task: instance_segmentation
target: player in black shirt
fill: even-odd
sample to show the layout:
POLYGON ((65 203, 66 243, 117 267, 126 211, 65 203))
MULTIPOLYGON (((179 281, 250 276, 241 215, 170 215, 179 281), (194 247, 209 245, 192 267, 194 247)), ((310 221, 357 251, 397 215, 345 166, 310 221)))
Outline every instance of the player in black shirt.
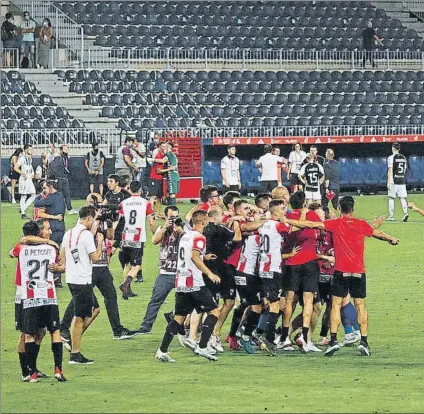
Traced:
POLYGON ((306 201, 308 205, 314 202, 321 203, 322 196, 321 193, 321 186, 325 179, 324 170, 321 164, 314 161, 314 156, 309 152, 306 157, 307 163, 303 165, 298 175, 299 179, 304 183, 306 201))
MULTIPOLYGON (((211 284, 206 276, 204 278, 206 285, 211 291, 218 303, 220 297, 225 301, 221 309, 220 316, 215 326, 211 341, 212 346, 219 352, 223 352, 223 349, 220 337, 221 333, 221 329, 228 315, 234 306, 236 294, 236 287, 233 273, 229 271, 228 266, 224 262, 228 257, 232 242, 242 241, 242 237, 238 221, 234 223, 234 230, 231 230, 222 224, 224 216, 223 211, 219 206, 212 206, 208 211, 209 223, 203 232, 206 239, 206 254, 214 254, 216 259, 204 262, 215 274, 219 275, 222 282, 218 285, 211 284)), ((233 220, 229 219, 231 225, 233 220)))
POLYGON ((374 68, 376 65, 373 56, 374 42, 376 41, 379 45, 383 45, 382 40, 384 39, 377 36, 376 31, 372 26, 372 22, 368 20, 367 24, 367 28, 362 31, 363 47, 364 51, 363 58, 362 67, 365 68, 366 61, 369 60, 374 68))
POLYGON ((387 183, 389 202, 389 214, 388 221, 394 221, 395 198, 399 196, 404 215, 401 221, 406 222, 408 219, 408 205, 406 200, 407 196, 406 182, 407 162, 406 157, 399 153, 400 149, 400 143, 393 143, 392 148, 392 155, 388 157, 387 166, 388 164, 388 172, 387 183))

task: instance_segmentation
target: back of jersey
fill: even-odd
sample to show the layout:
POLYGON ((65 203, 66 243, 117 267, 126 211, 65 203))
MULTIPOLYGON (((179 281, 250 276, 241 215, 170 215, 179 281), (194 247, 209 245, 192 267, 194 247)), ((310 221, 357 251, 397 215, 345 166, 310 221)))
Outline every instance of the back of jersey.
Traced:
POLYGON ((388 158, 388 168, 392 167, 393 183, 397 185, 404 185, 406 182, 406 178, 407 162, 406 157, 400 154, 394 154, 388 158))
POLYGON ((202 271, 193 263, 192 258, 193 250, 197 250, 202 255, 204 255, 206 250, 206 239, 200 232, 193 230, 184 234, 180 240, 178 248, 178 257, 176 278, 175 282, 176 292, 187 292, 200 290, 201 287, 205 285, 203 278, 202 271))
POLYGON ((272 220, 267 220, 259 230, 260 238, 259 269, 259 277, 272 277, 272 272, 281 272, 282 261, 281 254, 282 236, 277 229, 277 226, 285 226, 285 224, 272 220))
POLYGON ((309 163, 304 166, 304 174, 306 182, 305 190, 308 191, 314 192, 319 190, 319 186, 320 186, 319 182, 321 178, 323 175, 323 170, 321 165, 317 163, 309 163))
POLYGON ((246 237, 244 240, 237 268, 237 271, 242 272, 249 275, 255 275, 257 270, 258 257, 260 249, 260 234, 254 234, 246 237))
POLYGON ((125 218, 125 226, 122 235, 122 246, 125 247, 141 248, 142 244, 146 241, 146 217, 154 214, 150 202, 139 196, 134 195, 121 202, 120 207, 119 214, 125 218))
POLYGON ((19 254, 19 262, 21 278, 21 297, 23 301, 23 308, 27 308, 53 304, 57 304, 56 293, 54 283, 54 275, 49 270, 48 266, 56 262, 57 254, 56 249, 52 246, 45 244, 39 245, 27 245, 23 246, 19 254))

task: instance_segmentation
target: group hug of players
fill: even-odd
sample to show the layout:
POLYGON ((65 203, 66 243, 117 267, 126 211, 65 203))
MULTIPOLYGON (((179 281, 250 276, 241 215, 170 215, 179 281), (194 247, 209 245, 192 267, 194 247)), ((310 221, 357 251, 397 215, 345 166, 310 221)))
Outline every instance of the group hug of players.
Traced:
POLYGON ((220 335, 221 328, 238 295, 240 303, 234 311, 230 331, 226 339, 231 349, 236 350, 241 347, 250 355, 259 349, 273 356, 279 350, 286 352, 296 351, 289 333, 294 332, 294 341, 299 350, 305 353, 322 351, 312 341, 312 334, 325 304, 318 345, 326 346, 324 354, 330 357, 343 346, 359 343, 358 349, 362 355, 369 355, 367 314, 365 306, 366 280, 364 261, 364 238, 371 237, 396 245, 400 241, 376 229, 385 219, 380 217, 371 225, 364 220, 353 218, 355 200, 347 195, 340 200, 340 217, 326 219, 320 204, 312 203, 305 209, 305 193, 298 191, 290 195, 285 187, 275 187, 271 194, 260 194, 255 199, 255 205, 241 198, 239 193, 231 191, 225 194, 221 203, 216 186, 206 186, 201 191, 202 203, 192 209, 187 216, 192 228, 184 234, 179 242, 176 278, 176 293, 175 316, 168 324, 162 343, 156 353, 156 358, 165 362, 175 362, 167 351, 175 334, 182 345, 193 350, 197 354, 211 360, 217 360, 217 352, 223 351, 220 335), (198 343, 191 325, 200 317, 203 321, 198 343), (346 334, 342 342, 337 342, 337 333, 341 320, 346 334), (292 320, 297 304, 303 308, 302 314, 292 320), (226 232, 219 232, 210 225, 228 228, 226 232), (282 326, 277 331, 277 325, 282 315, 282 326), (218 300, 219 296, 225 301, 219 308, 218 300), (190 336, 186 335, 185 328, 190 325, 190 336), (224 234, 217 243, 217 234, 224 234), (227 209, 222 211, 221 204, 227 209))

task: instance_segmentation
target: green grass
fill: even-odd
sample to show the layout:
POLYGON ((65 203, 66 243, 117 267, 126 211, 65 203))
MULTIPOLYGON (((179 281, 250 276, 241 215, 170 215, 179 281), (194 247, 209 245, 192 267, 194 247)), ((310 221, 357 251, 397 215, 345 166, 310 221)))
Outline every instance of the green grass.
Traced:
MULTIPOLYGON (((371 358, 359 357, 356 348, 343 349, 331 359, 318 355, 279 355, 273 358, 260 354, 250 356, 242 352, 236 353, 227 351, 214 363, 195 356, 175 342, 171 345, 170 354, 178 361, 174 364, 163 364, 155 360, 154 353, 160 342, 166 324, 161 312, 151 334, 126 341, 113 341, 104 306, 98 318, 83 337, 82 351, 96 361, 92 366, 68 366, 66 350, 64 370, 69 382, 60 384, 50 378, 37 384, 21 383, 16 347, 18 334, 14 329, 14 277, 15 261, 7 257, 8 251, 19 238, 22 224, 15 206, 5 205, 2 209, 2 305, 1 309, 2 337, 1 363, 2 367, 2 412, 273 412, 422 412, 424 408, 423 304, 424 274, 423 246, 424 238, 424 218, 413 213, 409 223, 385 223, 381 229, 400 238, 401 242, 397 248, 376 240, 367 241, 366 256, 368 282, 369 338, 373 353, 371 358)), ((144 272, 146 282, 133 287, 141 296, 127 301, 119 300, 121 318, 124 325, 131 328, 139 327, 147 305, 156 274, 157 250, 149 243, 145 249, 144 272)), ((370 219, 386 211, 386 197, 375 196, 357 198, 357 216, 370 219)), ((47 336, 41 349, 38 366, 44 371, 52 374, 52 355, 50 349, 50 341, 47 336)), ((121 272, 116 257, 111 265, 116 287, 121 278, 121 272)), ((62 313, 69 299, 69 294, 66 288, 59 291, 60 308, 62 313)), ((163 307, 163 312, 173 308, 172 295, 163 307)), ((424 196, 411 196, 411 200, 424 205, 424 196)), ((401 217, 400 207, 397 201, 396 217, 401 217)), ((72 215, 68 220, 68 226, 73 220, 72 215)))

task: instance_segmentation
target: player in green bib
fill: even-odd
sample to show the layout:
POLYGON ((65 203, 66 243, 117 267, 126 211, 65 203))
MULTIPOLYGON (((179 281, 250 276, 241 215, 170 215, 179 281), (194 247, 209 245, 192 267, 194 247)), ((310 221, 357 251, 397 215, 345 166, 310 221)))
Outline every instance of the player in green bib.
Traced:
POLYGON ((178 160, 177 156, 173 152, 174 146, 174 142, 168 141, 168 151, 167 156, 169 161, 168 184, 169 201, 169 205, 176 205, 176 196, 179 190, 180 181, 180 177, 178 171, 178 160))

